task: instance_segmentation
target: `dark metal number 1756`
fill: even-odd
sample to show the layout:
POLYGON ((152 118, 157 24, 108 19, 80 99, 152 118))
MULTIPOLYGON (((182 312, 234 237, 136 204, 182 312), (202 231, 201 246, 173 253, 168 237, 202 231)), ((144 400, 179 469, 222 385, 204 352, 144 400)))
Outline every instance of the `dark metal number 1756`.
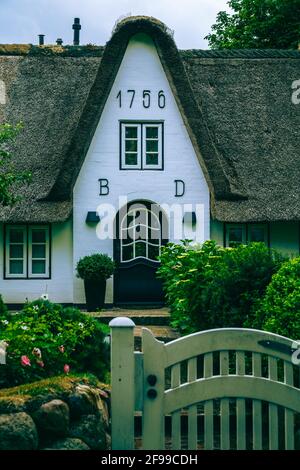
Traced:
MULTIPOLYGON (((147 109, 151 107, 151 90, 143 90, 142 95, 142 101, 143 107, 147 109)), ((162 109, 165 108, 166 104, 166 98, 163 90, 160 90, 157 95, 157 103, 158 107, 162 109)), ((132 108, 133 103, 135 99, 136 90, 129 89, 127 92, 130 95, 130 99, 129 108, 132 108)), ((116 97, 119 103, 119 107, 121 108, 123 103, 122 102, 122 92, 120 89, 116 97)))

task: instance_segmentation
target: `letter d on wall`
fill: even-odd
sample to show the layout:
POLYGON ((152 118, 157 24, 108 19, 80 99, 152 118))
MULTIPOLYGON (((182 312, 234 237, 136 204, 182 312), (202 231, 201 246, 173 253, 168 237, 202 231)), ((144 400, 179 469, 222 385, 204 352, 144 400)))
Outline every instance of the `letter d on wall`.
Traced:
POLYGON ((174 179, 175 185, 175 197, 182 197, 185 193, 185 184, 183 180, 176 179, 175 181, 174 179))

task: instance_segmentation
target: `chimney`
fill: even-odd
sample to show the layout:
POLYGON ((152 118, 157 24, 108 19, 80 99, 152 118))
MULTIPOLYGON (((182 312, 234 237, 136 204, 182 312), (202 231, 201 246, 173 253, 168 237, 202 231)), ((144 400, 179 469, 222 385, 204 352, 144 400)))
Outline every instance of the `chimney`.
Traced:
POLYGON ((80 18, 74 18, 74 23, 72 27, 74 31, 74 35, 73 44, 75 45, 79 45, 79 38, 81 27, 80 22, 80 18))
POLYGON ((63 42, 62 38, 57 38, 56 43, 57 45, 62 46, 63 42))
POLYGON ((39 46, 45 45, 44 44, 44 39, 45 35, 44 34, 40 34, 38 35, 39 39, 39 46))

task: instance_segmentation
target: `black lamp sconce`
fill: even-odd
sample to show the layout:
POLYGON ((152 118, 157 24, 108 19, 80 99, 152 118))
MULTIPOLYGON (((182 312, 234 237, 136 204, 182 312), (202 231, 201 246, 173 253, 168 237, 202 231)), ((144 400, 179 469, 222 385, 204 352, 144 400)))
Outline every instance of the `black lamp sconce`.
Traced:
POLYGON ((89 211, 87 214, 86 219, 86 223, 98 223, 100 221, 100 217, 99 216, 97 213, 98 212, 89 211))
POLYGON ((183 223, 187 223, 192 225, 192 226, 196 225, 197 220, 195 212, 185 212, 183 216, 183 223))

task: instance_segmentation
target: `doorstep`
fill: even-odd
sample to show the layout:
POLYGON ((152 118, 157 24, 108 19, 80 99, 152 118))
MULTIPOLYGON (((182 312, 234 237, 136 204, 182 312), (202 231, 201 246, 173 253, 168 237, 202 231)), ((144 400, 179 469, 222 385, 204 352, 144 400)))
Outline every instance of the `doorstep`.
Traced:
POLYGON ((136 325, 151 326, 169 326, 170 317, 169 308, 138 309, 134 309, 130 308, 126 309, 118 308, 114 308, 109 310, 103 310, 100 312, 89 312, 88 314, 100 321, 107 324, 115 317, 126 317, 131 318, 136 325))

